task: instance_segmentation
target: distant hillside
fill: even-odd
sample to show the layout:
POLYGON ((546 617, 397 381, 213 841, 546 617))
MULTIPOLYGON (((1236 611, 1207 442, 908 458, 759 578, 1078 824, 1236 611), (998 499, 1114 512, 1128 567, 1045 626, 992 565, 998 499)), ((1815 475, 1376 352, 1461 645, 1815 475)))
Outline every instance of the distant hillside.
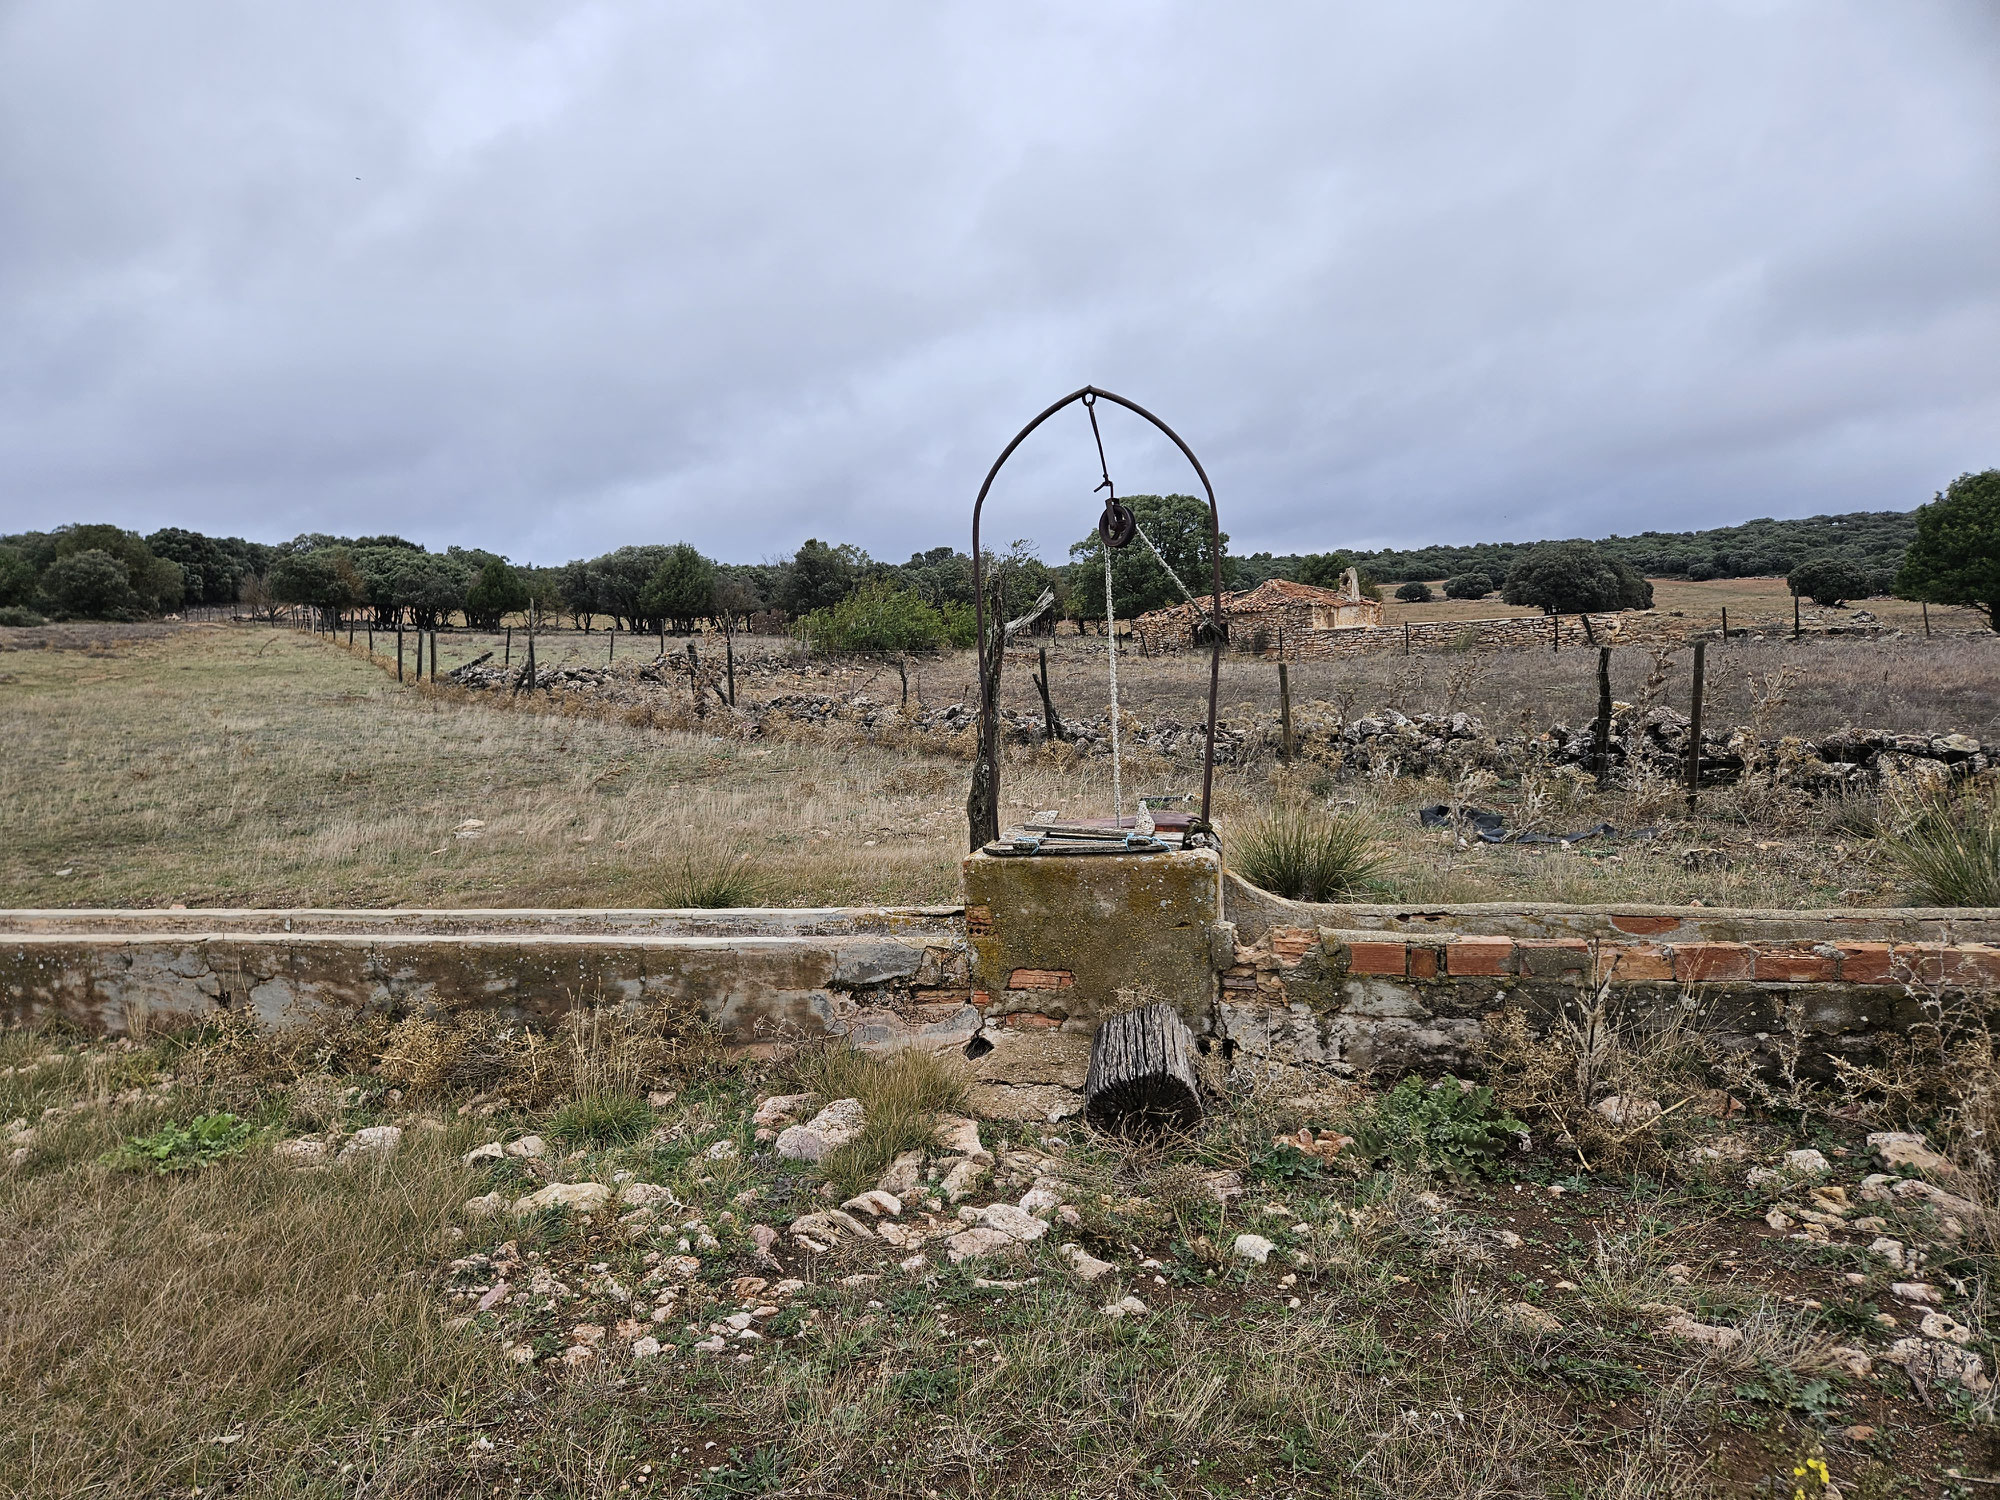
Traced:
MULTIPOLYGON (((1649 576, 1697 579, 1783 575, 1808 557, 1834 554, 1884 578, 1893 574, 1915 531, 1914 513, 1889 511, 1825 515, 1793 520, 1759 519, 1735 526, 1679 533, 1650 531, 1632 537, 1610 536, 1598 544, 1649 576)), ((1533 542, 1501 542, 1346 554, 1381 581, 1434 580, 1478 569, 1499 580, 1533 542)), ((1294 577, 1304 557, 1260 553, 1233 559, 1240 584, 1253 584, 1269 577, 1294 577)))

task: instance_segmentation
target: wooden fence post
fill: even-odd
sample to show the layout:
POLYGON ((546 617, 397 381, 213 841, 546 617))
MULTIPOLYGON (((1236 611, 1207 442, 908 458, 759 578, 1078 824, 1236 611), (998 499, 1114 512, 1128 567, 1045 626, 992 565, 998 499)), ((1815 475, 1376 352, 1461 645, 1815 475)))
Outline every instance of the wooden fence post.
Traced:
MULTIPOLYGON (((615 662, 615 650, 616 628, 615 624, 607 629, 607 666, 615 662)), ((532 649, 532 634, 531 636, 531 651, 532 649)))
POLYGON ((1411 632, 1409 623, 1406 620, 1403 625, 1403 630, 1405 654, 1407 656, 1411 654, 1411 632))
POLYGON ((1045 742, 1051 742, 1062 736, 1062 727, 1053 705, 1049 682, 1046 648, 1038 648, 1039 674, 1034 680, 1044 705, 1045 731, 1045 742))
POLYGON ((1705 677, 1705 642, 1696 641, 1694 651, 1687 774, 1687 801, 1690 812, 1695 808, 1698 796, 1702 739, 1702 712, 1705 677))
POLYGON ((399 617, 396 630, 397 646, 397 679, 399 683, 404 681, 404 658, 405 654, 403 626, 399 617))
POLYGON ((503 658, 503 667, 511 667, 511 625, 505 627, 505 642, 503 658))
POLYGON ((1792 637, 1795 641, 1801 637, 1799 594, 1794 593, 1794 625, 1792 637))
POLYGON ((1729 636, 1729 630, 1726 606, 1723 606, 1721 611, 1722 625, 1722 639, 1726 642, 1729 636))
POLYGON ((1281 759, 1288 763, 1294 758, 1294 739, 1287 665, 1281 660, 1278 665, 1281 730, 1281 759))
MULTIPOLYGON (((736 704, 736 689, 733 650, 733 623, 731 628, 725 630, 726 674, 729 704, 733 708, 736 704)), ((919 694, 921 705, 921 688, 919 694)))
POLYGON ((1612 698, 1610 676, 1611 647, 1600 647, 1598 667, 1598 707, 1593 740, 1593 755, 1596 780, 1600 790, 1607 789, 1610 776, 1609 744, 1612 715, 1612 698))
POLYGON ((1923 621, 1925 636, 1927 640, 1931 638, 1931 629, 1928 618, 1928 610, 1927 601, 1921 601, 1921 606, 1923 614, 1923 621))
POLYGON ((1560 619, 1559 614, 1551 613, 1552 631, 1552 654, 1559 653, 1560 619))

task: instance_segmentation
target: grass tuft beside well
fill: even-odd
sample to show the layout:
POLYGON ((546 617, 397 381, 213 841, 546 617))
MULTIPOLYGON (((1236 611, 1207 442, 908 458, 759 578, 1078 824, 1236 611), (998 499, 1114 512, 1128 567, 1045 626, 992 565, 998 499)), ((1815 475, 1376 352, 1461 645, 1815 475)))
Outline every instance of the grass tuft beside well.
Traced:
POLYGON ((1360 892, 1384 865, 1377 822, 1364 814, 1333 810, 1307 805, 1277 805, 1225 844, 1229 866, 1250 883, 1287 899, 1318 902, 1331 901, 1360 892))
POLYGON ((1926 807, 1908 830, 1888 840, 1891 857, 1910 880, 1925 905, 1955 907, 2000 907, 2000 804, 1972 795, 1952 801, 1937 801, 1926 807))

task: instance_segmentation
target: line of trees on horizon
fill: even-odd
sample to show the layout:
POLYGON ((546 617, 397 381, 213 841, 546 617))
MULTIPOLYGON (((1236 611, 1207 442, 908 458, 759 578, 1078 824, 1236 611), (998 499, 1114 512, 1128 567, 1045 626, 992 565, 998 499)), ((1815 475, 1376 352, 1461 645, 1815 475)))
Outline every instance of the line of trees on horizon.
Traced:
MULTIPOLYGON (((34 623, 41 617, 123 620, 168 615, 190 606, 238 606, 261 618, 284 606, 306 606, 329 620, 365 618, 379 629, 434 627, 460 617, 469 628, 494 628, 511 616, 568 621, 573 628, 686 633, 705 621, 730 629, 789 627, 828 649, 911 650, 972 643, 972 558, 953 547, 932 547, 899 564, 875 559, 860 547, 808 538, 792 555, 750 565, 717 562, 687 543, 630 545, 554 567, 515 563, 497 552, 452 546, 439 553, 400 537, 305 534, 276 545, 167 527, 145 536, 106 524, 82 524, 0 537, 0 624, 34 623)), ((1648 577, 1787 576, 1794 592, 1827 604, 1884 594, 1982 608, 2000 631, 2000 469, 1963 475, 1916 512, 1866 512, 1635 537, 1311 554, 1230 556, 1226 534, 1219 550, 1225 589, 1246 589, 1273 577, 1333 588, 1351 566, 1375 595, 1394 583, 1399 599, 1427 599, 1434 579, 1450 598, 1481 599, 1497 591, 1507 603, 1561 613, 1651 607, 1648 577)), ((1186 495, 1125 497, 1150 541, 1112 551, 1112 604, 1121 619, 1208 593, 1216 561, 1205 502, 1186 495)), ((1019 614, 1047 589, 1056 601, 1044 623, 1105 619, 1103 546, 1094 530, 1071 546, 1067 563, 1046 564, 1025 541, 987 558, 995 614, 1019 614)))

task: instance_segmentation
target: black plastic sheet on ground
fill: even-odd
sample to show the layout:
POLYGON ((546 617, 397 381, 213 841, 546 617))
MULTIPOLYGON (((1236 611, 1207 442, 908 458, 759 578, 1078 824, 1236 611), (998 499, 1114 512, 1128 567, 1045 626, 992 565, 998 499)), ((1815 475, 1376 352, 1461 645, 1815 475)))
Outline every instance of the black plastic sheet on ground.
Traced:
POLYGON ((1527 830, 1509 831, 1504 815, 1494 811, 1438 804, 1419 809, 1420 825, 1429 828, 1455 826, 1471 830, 1477 841, 1490 844, 1510 843, 1566 846, 1593 839, 1649 838, 1658 831, 1652 826, 1622 832, 1607 821, 1574 833, 1550 834, 1527 830))

